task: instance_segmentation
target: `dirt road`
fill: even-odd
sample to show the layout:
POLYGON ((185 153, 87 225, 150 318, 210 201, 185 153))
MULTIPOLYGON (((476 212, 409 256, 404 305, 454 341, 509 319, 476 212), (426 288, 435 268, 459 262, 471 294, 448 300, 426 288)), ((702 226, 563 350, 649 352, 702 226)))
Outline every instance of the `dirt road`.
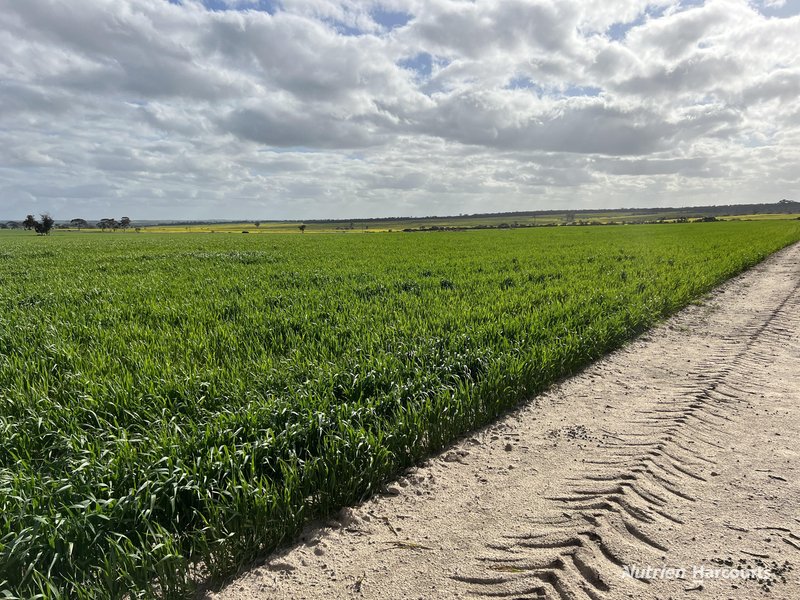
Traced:
POLYGON ((490 427, 466 439, 388 488, 387 493, 357 508, 344 510, 337 521, 308 530, 300 544, 275 555, 209 599, 234 600, 261 598, 535 598, 570 599, 667 598, 800 599, 800 244, 796 244, 718 289, 706 299, 490 427))

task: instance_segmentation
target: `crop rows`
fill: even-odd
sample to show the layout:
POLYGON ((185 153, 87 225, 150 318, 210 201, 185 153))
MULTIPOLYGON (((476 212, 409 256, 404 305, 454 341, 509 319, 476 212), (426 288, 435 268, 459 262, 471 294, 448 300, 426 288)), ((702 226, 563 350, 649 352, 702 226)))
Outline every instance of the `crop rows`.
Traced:
POLYGON ((461 233, 332 235, 62 234, 47 237, 0 235, 0 596, 53 598, 188 597, 197 578, 220 581, 256 557, 291 538, 305 522, 372 494, 397 472, 612 349, 727 278, 800 238, 800 223, 790 221, 578 228, 549 228, 461 233))

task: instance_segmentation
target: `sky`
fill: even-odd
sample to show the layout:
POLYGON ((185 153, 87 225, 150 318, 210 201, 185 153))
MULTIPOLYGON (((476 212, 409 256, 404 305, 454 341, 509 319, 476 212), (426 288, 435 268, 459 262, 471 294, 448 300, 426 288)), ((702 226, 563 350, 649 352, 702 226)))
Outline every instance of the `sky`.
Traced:
POLYGON ((300 219, 444 215, 504 211, 725 204, 800 199, 800 0, 366 0, 0 0, 0 219, 22 219, 26 214, 48 212, 58 219, 130 216, 135 219, 300 219))

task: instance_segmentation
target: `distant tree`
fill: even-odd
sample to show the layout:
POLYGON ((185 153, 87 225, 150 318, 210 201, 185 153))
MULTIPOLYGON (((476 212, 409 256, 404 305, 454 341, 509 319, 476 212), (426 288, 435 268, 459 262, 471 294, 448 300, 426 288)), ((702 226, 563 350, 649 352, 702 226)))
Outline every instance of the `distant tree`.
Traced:
POLYGON ((54 225, 54 219, 47 213, 43 213, 45 214, 41 214, 41 221, 37 221, 34 228, 37 234, 42 235, 48 235, 52 229, 54 225))
POLYGON ((27 230, 33 229, 38 235, 49 235, 54 225, 54 219, 47 213, 40 214, 41 221, 37 220, 33 215, 27 215, 23 223, 24 228, 27 230))
POLYGON ((125 216, 121 218, 119 223, 119 227, 123 229, 128 229, 131 224, 131 220, 129 217, 125 216))
POLYGON ((301 224, 298 228, 301 232, 302 233, 304 233, 306 229, 306 225, 305 224, 301 224))
POLYGON ((254 226, 257 228, 259 228, 261 223, 260 221, 254 221, 254 226))
POLYGON ((98 227, 105 231, 106 229, 110 229, 115 230, 119 227, 119 223, 115 219, 111 218, 104 218, 98 223, 98 227))
POLYGON ((74 227, 75 227, 79 230, 84 227, 88 227, 88 223, 85 219, 79 218, 75 218, 70 221, 70 224, 74 227))
POLYGON ((18 229, 22 226, 21 223, 14 221, 10 221, 6 224, 9 229, 18 229))
POLYGON ((36 229, 35 228, 38 222, 32 214, 28 214, 22 224, 26 230, 36 229))
POLYGON ((0 223, 0 229, 7 229, 8 227, 9 226, 5 223, 0 223))

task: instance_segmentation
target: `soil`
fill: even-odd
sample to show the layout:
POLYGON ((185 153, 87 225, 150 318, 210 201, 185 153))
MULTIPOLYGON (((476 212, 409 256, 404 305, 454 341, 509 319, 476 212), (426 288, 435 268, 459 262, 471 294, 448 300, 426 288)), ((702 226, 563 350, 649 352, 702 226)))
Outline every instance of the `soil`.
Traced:
POLYGON ((532 599, 800 599, 800 244, 793 245, 717 289, 702 300, 577 375, 556 386, 489 427, 467 437, 388 486, 384 493, 357 507, 344 509, 334 521, 309 525, 295 545, 274 554, 218 592, 206 592, 206 599, 410 599, 478 597, 532 599))

